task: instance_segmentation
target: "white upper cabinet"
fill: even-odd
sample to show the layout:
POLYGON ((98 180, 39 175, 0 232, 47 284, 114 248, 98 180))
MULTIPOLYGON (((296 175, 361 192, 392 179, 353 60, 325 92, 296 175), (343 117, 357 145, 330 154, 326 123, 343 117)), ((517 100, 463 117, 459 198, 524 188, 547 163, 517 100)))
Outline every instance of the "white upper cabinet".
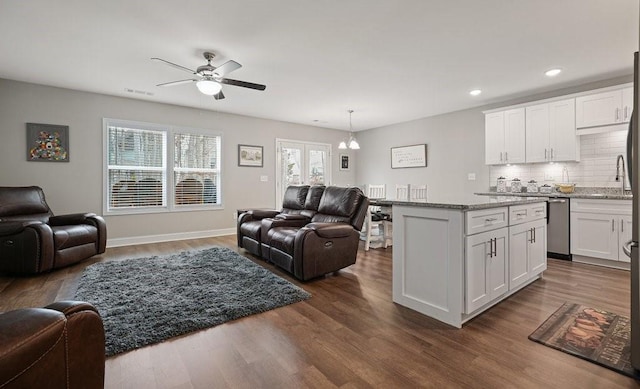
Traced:
POLYGON ((491 113, 485 115, 485 158, 486 164, 525 163, 525 111, 523 107, 515 109, 491 113))
POLYGON ((577 128, 583 128, 604 126, 629 122, 633 103, 633 87, 582 96, 576 98, 576 124, 577 128))
POLYGON ((526 108, 526 162, 579 161, 579 141, 576 133, 575 118, 575 98, 531 106, 526 108))

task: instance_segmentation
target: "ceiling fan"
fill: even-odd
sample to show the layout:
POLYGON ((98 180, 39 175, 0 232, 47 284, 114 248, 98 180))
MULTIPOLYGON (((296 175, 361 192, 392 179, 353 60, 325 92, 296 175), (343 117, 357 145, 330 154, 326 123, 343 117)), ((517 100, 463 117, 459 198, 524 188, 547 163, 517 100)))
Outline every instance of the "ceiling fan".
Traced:
POLYGON ((208 64, 200 66, 195 70, 170 62, 160 58, 151 58, 152 60, 159 61, 175 68, 192 74, 193 78, 163 83, 156 85, 161 87, 178 85, 182 84, 195 82, 197 87, 201 93, 213 96, 217 101, 225 98, 222 89, 222 84, 237 86, 258 90, 265 90, 265 85, 225 78, 226 75, 242 67, 238 62, 231 60, 228 61, 218 67, 211 65, 211 62, 216 55, 211 52, 204 52, 203 55, 208 64))

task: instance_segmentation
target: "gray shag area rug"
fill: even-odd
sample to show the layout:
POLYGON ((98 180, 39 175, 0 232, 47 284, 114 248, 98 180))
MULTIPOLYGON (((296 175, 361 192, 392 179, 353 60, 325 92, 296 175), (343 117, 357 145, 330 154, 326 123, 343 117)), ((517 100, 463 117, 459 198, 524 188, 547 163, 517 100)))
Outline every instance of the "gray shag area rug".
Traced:
POLYGON ((312 297, 309 293, 231 250, 226 248, 216 247, 199 251, 193 251, 167 256, 98 263, 87 267, 81 277, 75 299, 92 303, 101 314, 105 328, 106 342, 106 355, 110 356, 164 341, 169 338, 217 325, 232 320, 304 300, 312 297))

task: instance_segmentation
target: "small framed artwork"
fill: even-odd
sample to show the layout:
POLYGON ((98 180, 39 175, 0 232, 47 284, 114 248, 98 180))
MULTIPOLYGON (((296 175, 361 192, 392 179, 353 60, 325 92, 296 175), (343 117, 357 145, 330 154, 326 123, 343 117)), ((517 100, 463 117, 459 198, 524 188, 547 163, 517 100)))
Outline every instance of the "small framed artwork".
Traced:
POLYGON ((27 161, 56 162, 69 162, 69 127, 64 125, 58 125, 34 123, 27 123, 27 161))
POLYGON ((349 155, 345 154, 341 154, 339 155, 340 161, 340 168, 339 170, 347 171, 350 170, 350 164, 349 155))
POLYGON ((414 145, 398 147, 391 147, 391 168, 402 168, 425 167, 427 166, 427 144, 417 144, 419 145, 414 145))
POLYGON ((238 166, 255 167, 263 167, 263 146, 244 145, 238 144, 238 166))

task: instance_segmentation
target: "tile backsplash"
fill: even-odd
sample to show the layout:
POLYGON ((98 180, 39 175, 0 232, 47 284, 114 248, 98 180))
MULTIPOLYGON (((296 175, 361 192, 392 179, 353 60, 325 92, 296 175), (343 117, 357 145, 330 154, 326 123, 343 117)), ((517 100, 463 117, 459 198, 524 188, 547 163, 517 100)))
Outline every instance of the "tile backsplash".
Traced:
MULTIPOLYGON (((605 133, 579 136, 581 162, 536 163, 532 164, 521 164, 509 166, 490 166, 490 185, 495 187, 498 177, 502 176, 510 180, 518 177, 524 184, 533 179, 537 181, 538 185, 558 183, 562 181, 563 168, 566 167, 569 175, 569 181, 581 187, 621 187, 621 182, 615 180, 616 172, 616 160, 618 155, 622 154, 626 160, 626 141, 627 131, 614 131, 605 133)), ((625 176, 625 186, 628 186, 628 180, 625 176)))

